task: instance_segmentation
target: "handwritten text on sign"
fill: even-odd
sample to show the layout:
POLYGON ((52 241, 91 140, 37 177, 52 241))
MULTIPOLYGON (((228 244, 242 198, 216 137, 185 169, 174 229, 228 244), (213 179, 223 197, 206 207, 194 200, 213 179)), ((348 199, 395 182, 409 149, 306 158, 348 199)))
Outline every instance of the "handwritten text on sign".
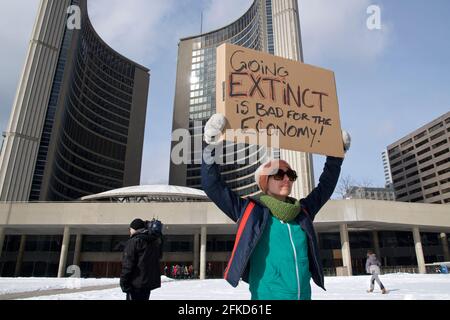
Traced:
POLYGON ((323 69, 230 44, 224 44, 217 49, 217 112, 222 113, 226 116, 228 123, 227 129, 264 131, 269 135, 277 133, 280 137, 280 148, 343 157, 343 148, 335 81, 333 72, 323 69))

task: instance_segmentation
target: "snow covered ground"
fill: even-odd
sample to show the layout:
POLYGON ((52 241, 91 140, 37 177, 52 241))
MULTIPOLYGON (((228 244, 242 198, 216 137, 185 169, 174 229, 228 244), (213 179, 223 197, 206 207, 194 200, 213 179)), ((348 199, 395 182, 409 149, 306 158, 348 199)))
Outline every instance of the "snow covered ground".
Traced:
MULTIPOLYGON (((340 277, 326 277, 325 282, 327 289, 326 293, 312 283, 313 300, 450 300, 450 275, 387 274, 380 277, 383 283, 390 292, 386 295, 382 295, 377 285, 373 293, 367 293, 370 276, 340 277)), ((243 282, 236 288, 231 287, 226 281, 221 279, 209 280, 174 280, 163 277, 162 287, 151 292, 151 300, 250 300, 247 284, 243 282)), ((65 288, 72 289, 78 285, 84 288, 91 286, 100 286, 118 283, 118 279, 82 279, 78 282, 74 282, 74 279, 46 279, 32 278, 28 279, 22 278, 17 279, 5 278, 0 278, 0 294, 48 290, 65 288)), ((29 298, 33 300, 123 300, 125 296, 118 287, 113 289, 44 296, 29 298)))
POLYGON ((117 284, 119 279, 81 279, 67 278, 63 279, 55 278, 0 278, 0 295, 24 292, 41 291, 63 289, 85 288, 91 286, 99 286, 117 284))

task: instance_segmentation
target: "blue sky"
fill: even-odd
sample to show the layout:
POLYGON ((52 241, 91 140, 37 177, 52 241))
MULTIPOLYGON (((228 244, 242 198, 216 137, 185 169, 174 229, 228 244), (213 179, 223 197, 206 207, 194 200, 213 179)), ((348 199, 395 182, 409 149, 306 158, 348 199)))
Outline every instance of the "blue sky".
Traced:
MULTIPOLYGON (((336 76, 342 126, 351 133, 353 139, 352 148, 345 160, 342 174, 351 176, 358 181, 369 181, 375 186, 384 186, 384 178, 380 153, 386 146, 421 126, 450 110, 450 1, 444 0, 425 1, 391 0, 376 1, 366 0, 299 0, 300 14, 305 62, 333 70, 336 76), (371 5, 378 5, 381 9, 381 30, 369 30, 366 26, 367 15, 366 8, 371 5)), ((151 69, 149 100, 146 124, 141 184, 168 183, 172 115, 174 96, 178 39, 196 34, 200 32, 200 10, 204 12, 203 31, 209 31, 228 24, 243 14, 253 0, 168 0, 162 1, 150 0, 97 0, 89 2, 90 16, 94 26, 105 41, 116 50, 151 69)), ((0 15, 0 40, 3 45, 0 49, 0 129, 5 132, 39 1, 35 0, 7 1, 2 0, 0 15)), ((314 156, 316 181, 324 163, 324 156, 314 156)))

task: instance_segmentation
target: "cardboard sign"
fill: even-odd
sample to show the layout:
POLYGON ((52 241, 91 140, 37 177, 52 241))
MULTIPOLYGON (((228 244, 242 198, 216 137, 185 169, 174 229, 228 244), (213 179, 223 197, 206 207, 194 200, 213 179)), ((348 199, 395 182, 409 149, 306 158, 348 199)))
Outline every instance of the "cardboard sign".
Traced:
MULTIPOLYGON (((279 134, 279 147, 285 149, 340 157, 344 157, 344 153, 334 73, 331 71, 234 45, 224 44, 217 48, 216 89, 216 102, 217 112, 224 114, 227 119, 227 129, 233 129, 244 133, 247 131, 259 134, 264 131, 269 136, 279 134)), ((237 141, 236 136, 225 134, 224 140, 237 141)))

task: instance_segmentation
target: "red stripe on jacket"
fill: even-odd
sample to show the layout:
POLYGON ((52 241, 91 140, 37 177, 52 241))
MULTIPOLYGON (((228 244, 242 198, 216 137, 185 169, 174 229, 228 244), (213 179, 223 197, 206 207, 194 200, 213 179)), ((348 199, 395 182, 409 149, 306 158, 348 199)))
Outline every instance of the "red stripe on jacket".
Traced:
POLYGON ((242 234, 246 224, 251 212, 255 206, 255 202, 250 202, 247 207, 245 211, 238 229, 234 246, 230 260, 229 260, 227 268, 225 272, 224 277, 226 279, 233 260, 238 245, 242 234))

